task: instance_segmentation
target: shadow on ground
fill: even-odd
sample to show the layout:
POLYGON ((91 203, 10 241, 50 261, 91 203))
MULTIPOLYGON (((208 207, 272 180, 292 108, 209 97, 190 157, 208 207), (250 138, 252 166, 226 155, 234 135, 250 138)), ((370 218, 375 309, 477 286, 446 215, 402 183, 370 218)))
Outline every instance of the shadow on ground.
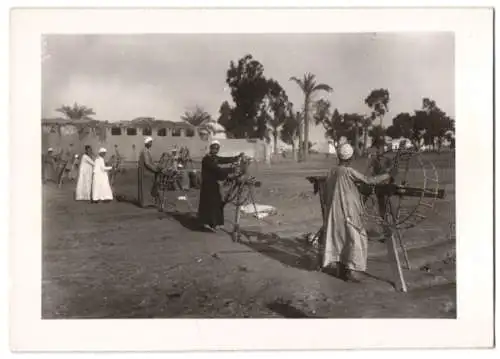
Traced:
POLYGON ((180 223, 183 227, 192 231, 197 232, 212 233, 201 225, 198 220, 196 213, 190 212, 181 212, 172 211, 168 212, 163 212, 167 217, 175 220, 180 223))
POLYGON ((275 301, 268 304, 267 307, 270 310, 284 318, 312 318, 302 311, 296 308, 288 303, 281 301, 275 301))
MULTIPOLYGON (((283 238, 274 233, 262 233, 257 231, 241 230, 241 244, 261 254, 278 261, 286 266, 294 268, 313 272, 320 271, 320 258, 318 254, 318 250, 314 247, 304 238, 299 237, 283 238)), ((364 277, 370 281, 380 281, 392 285, 394 288, 394 283, 380 275, 377 267, 372 271, 364 273, 364 277)), ((334 270, 323 270, 324 273, 339 279, 334 270)), ((385 261, 379 263, 383 266, 386 265, 385 261)), ((370 258, 368 262, 373 262, 370 258)))
POLYGON ((287 266, 309 271, 316 271, 318 268, 318 260, 316 251, 311 245, 307 243, 306 239, 298 238, 282 238, 274 233, 263 233, 255 231, 241 230, 241 243, 253 250, 273 259, 278 261, 287 266))

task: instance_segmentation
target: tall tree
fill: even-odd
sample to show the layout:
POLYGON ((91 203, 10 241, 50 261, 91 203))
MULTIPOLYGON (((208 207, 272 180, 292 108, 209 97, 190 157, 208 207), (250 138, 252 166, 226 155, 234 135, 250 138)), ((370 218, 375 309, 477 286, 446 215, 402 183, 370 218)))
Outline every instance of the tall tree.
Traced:
POLYGON ((300 112, 294 112, 293 106, 289 106, 287 110, 285 120, 281 129, 280 134, 281 140, 286 143, 292 146, 292 149, 294 160, 297 160, 297 142, 299 135, 300 125, 302 121, 302 116, 300 112))
POLYGON ((67 119, 74 120, 95 120, 91 116, 96 114, 93 109, 83 105, 80 105, 75 102, 72 106, 64 105, 56 109, 56 111, 62 113, 67 119))
POLYGON ((224 127, 228 133, 232 133, 232 129, 234 129, 230 126, 234 124, 231 120, 232 112, 233 110, 230 105, 228 101, 224 101, 221 105, 219 111, 218 123, 224 127))
POLYGON ((386 132, 385 128, 380 125, 374 125, 369 131, 369 136, 371 137, 373 146, 374 145, 383 144, 385 143, 385 138, 386 132))
POLYGON ((196 127, 198 127, 203 124, 209 122, 211 119, 211 115, 207 112, 201 107, 197 106, 193 109, 195 110, 185 111, 185 112, 181 117, 182 120, 196 127))
POLYGON ((394 117, 392 121, 392 125, 388 127, 387 132, 388 136, 395 138, 406 137, 404 138, 412 139, 414 135, 414 120, 413 116, 408 113, 400 113, 395 117, 394 117))
POLYGON ((273 80, 269 80, 269 91, 265 98, 264 103, 261 110, 266 113, 266 120, 270 130, 273 139, 274 151, 275 155, 278 150, 278 142, 279 128, 284 124, 290 105, 286 93, 279 83, 273 80))
POLYGON ((382 126, 383 117, 387 113, 388 109, 388 105, 390 100, 389 91, 386 89, 376 89, 371 91, 367 98, 365 98, 365 103, 372 111, 370 116, 365 119, 364 126, 364 151, 366 151, 367 146, 368 130, 371 125, 376 118, 379 118, 379 125, 382 126))
POLYGON ((227 72, 226 82, 230 88, 233 101, 235 105, 230 118, 230 124, 226 124, 226 129, 230 132, 237 138, 258 138, 262 139, 266 136, 267 128, 266 124, 262 122, 262 116, 258 116, 264 98, 269 91, 269 82, 264 76, 264 68, 261 63, 253 59, 252 55, 246 55, 235 63, 231 60, 229 69, 227 72))
POLYGON ((314 94, 320 91, 332 92, 333 90, 329 85, 322 83, 317 83, 315 75, 310 73, 307 73, 300 79, 296 77, 291 77, 290 80, 295 82, 299 86, 303 93, 304 97, 304 137, 302 146, 303 156, 302 156, 304 160, 307 160, 309 152, 308 144, 309 142, 309 133, 310 111, 310 106, 313 100, 314 94))
POLYGON ((365 118, 363 115, 355 113, 346 113, 342 115, 344 124, 343 127, 345 128, 346 136, 353 144, 357 156, 361 156, 360 136, 362 132, 363 134, 363 129, 365 118))

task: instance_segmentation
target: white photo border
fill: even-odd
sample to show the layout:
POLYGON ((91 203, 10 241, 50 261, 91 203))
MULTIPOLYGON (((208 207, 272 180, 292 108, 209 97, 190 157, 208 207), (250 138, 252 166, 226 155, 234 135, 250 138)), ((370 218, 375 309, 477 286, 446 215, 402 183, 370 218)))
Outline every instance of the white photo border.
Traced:
POLYGON ((10 295, 11 349, 23 351, 181 351, 218 350, 300 350, 378 348, 415 348, 488 347, 493 341, 493 135, 493 88, 493 13, 491 9, 405 9, 259 9, 245 10, 231 9, 195 10, 185 9, 144 11, 137 9, 122 10, 100 9, 18 9, 11 12, 10 82, 11 102, 10 124, 11 182, 10 295), (41 186, 38 176, 21 175, 29 171, 36 174, 40 172, 41 66, 41 34, 180 33, 244 33, 415 32, 431 32, 436 31, 454 32, 455 36, 456 175, 457 283, 457 320, 301 319, 186 319, 146 320, 41 320, 41 186))

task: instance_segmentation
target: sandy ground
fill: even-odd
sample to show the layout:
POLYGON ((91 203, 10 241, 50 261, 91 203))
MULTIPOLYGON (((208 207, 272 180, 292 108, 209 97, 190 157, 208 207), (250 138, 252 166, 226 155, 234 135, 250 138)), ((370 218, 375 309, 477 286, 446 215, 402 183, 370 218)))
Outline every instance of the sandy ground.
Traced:
MULTIPOLYGON (((452 318, 456 317, 455 260, 454 234, 451 230, 454 216, 454 158, 449 154, 427 155, 437 165, 441 188, 447 191, 447 198, 436 202, 427 219, 417 227, 403 233, 412 270, 404 270, 410 292, 404 294, 394 290, 390 263, 386 259, 385 245, 377 241, 379 231, 376 225, 369 225, 370 241, 370 254, 368 274, 363 284, 349 284, 315 270, 316 252, 303 240, 304 234, 316 231, 321 224, 319 200, 304 177, 322 173, 335 162, 320 155, 303 165, 283 160, 270 167, 260 164, 251 170, 264 185, 255 192, 256 202, 276 206, 278 214, 260 221, 250 216, 242 218, 243 230, 247 235, 241 244, 231 241, 232 207, 226 209, 226 230, 216 234, 200 231, 187 203, 172 201, 172 212, 160 213, 154 209, 141 209, 130 203, 116 201, 106 204, 77 203, 73 200, 74 184, 69 183, 60 189, 49 183, 43 188, 43 287, 42 310, 44 318, 119 318, 218 317, 304 317, 452 318)), ((117 194, 133 197, 135 193, 135 172, 132 168, 118 178, 115 188, 117 194)), ((197 208, 198 191, 190 191, 189 200, 192 210, 197 208)), ((422 181, 419 170, 411 169, 412 179, 415 183, 422 181)), ((359 161, 356 166, 363 171, 367 164, 359 161)))

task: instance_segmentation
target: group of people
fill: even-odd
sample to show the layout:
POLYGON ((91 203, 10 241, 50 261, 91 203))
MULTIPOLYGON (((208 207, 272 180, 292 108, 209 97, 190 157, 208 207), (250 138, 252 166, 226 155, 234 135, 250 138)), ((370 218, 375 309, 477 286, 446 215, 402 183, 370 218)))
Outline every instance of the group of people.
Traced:
POLYGON ((69 149, 60 153, 56 154, 53 148, 48 148, 47 153, 42 156, 43 175, 42 179, 43 183, 50 181, 56 182, 58 186, 61 187, 65 179, 72 181, 76 180, 78 173, 79 159, 79 155, 74 153, 72 144, 70 144, 69 149))
MULTIPOLYGON (((387 182, 396 175, 394 169, 390 170, 388 164, 381 163, 381 157, 377 156, 371 176, 366 176, 354 169, 351 165, 354 153, 353 147, 348 142, 340 142, 337 148, 338 165, 333 167, 326 176, 325 197, 326 209, 323 220, 325 225, 323 233, 321 266, 324 271, 334 271, 336 275, 347 281, 359 282, 363 279, 361 273, 366 271, 368 250, 367 233, 362 221, 363 209, 362 197, 358 188, 359 184, 372 185, 387 182)), ((220 165, 236 163, 243 157, 244 153, 231 157, 219 157, 220 143, 215 140, 210 144, 208 153, 203 157, 201 167, 201 183, 198 213, 198 219, 201 225, 211 231, 215 231, 224 224, 224 204, 219 183, 231 175, 231 169, 220 165)), ((106 148, 101 148, 98 152, 98 156, 93 158, 91 146, 85 146, 85 153, 80 157, 76 193, 76 200, 99 202, 113 200, 113 194, 109 181, 108 172, 113 168, 105 165, 106 148)), ((154 188, 155 178, 162 170, 161 166, 153 161, 151 150, 153 139, 146 136, 138 161, 138 203, 140 207, 154 206, 154 188)), ((190 156, 178 156, 176 151, 170 155, 175 162, 176 169, 186 165, 178 157, 186 158, 190 156)), ((383 148, 379 148, 379 152, 383 152, 383 148)), ((380 203, 383 198, 378 198, 380 203)))
MULTIPOLYGON (((209 146, 209 152, 202 158, 201 173, 200 196, 198 210, 198 219, 201 225, 208 230, 213 231, 217 231, 224 223, 224 204, 221 193, 219 182, 224 180, 231 174, 232 170, 221 166, 221 165, 234 163, 240 160, 244 155, 243 153, 233 157, 223 157, 218 155, 220 148, 220 142, 214 139, 209 146)), ((166 161, 167 156, 165 155, 158 165, 153 162, 151 151, 153 140, 151 137, 146 137, 144 141, 144 149, 140 152, 138 164, 138 202, 140 207, 145 207, 154 206, 153 202, 155 194, 154 190, 155 179, 161 171, 163 166, 160 164, 166 161)), ((176 149, 170 157, 176 168, 184 168, 187 164, 188 156, 175 156, 177 153, 176 149)), ((186 184, 179 183, 180 186, 185 188, 186 184)))
POLYGON ((92 147, 87 145, 84 152, 81 156, 73 152, 71 144, 70 149, 65 153, 63 159, 59 159, 55 156, 52 148, 49 148, 43 159, 43 182, 56 178, 56 182, 60 188, 65 178, 72 180, 76 179, 76 184, 75 199, 78 201, 90 201, 94 203, 108 202, 113 200, 113 192, 111 188, 109 176, 109 171, 113 169, 113 166, 107 166, 104 159, 108 150, 104 148, 98 149, 98 155, 94 157, 92 147))

